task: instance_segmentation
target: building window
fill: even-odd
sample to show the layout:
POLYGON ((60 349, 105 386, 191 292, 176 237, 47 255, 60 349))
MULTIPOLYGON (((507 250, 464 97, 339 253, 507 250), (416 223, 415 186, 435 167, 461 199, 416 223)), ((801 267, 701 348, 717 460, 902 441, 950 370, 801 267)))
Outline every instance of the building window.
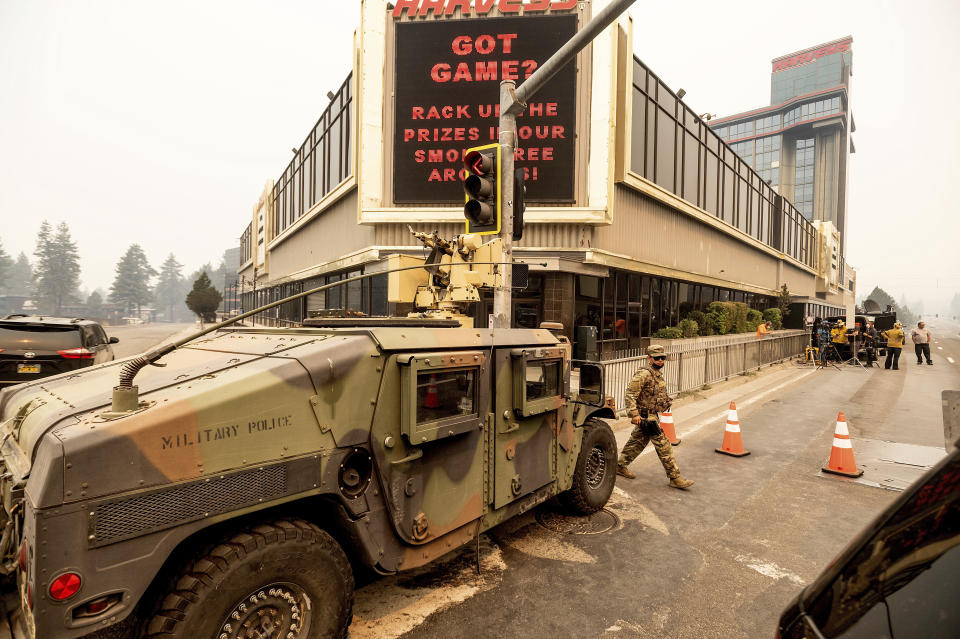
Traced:
POLYGON ((808 219, 813 219, 814 169, 814 159, 815 145, 813 137, 808 139, 800 139, 796 141, 794 206, 808 219))
POLYGON ((780 161, 781 137, 778 135, 757 139, 756 142, 755 163, 752 165, 758 172, 762 180, 775 189, 779 188, 779 171, 780 161))
POLYGON ((835 97, 814 101, 797 106, 784 114, 784 121, 783 126, 788 127, 805 121, 818 119, 830 115, 841 113, 840 96, 835 97))
POLYGON ((756 134, 759 135, 779 130, 782 126, 780 113, 756 120, 756 134))

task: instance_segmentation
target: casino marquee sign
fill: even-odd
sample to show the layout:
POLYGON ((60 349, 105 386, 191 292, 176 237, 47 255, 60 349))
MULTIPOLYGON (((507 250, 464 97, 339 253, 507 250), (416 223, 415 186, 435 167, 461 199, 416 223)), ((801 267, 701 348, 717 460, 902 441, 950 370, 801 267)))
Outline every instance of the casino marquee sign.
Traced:
MULTIPOLYGON (((399 0, 391 12, 394 23, 393 199, 396 204, 462 204, 461 168, 464 149, 498 141, 499 83, 510 78, 521 84, 578 30, 577 1, 573 0, 399 0)), ((561 203, 574 202, 574 172, 577 80, 575 64, 568 65, 545 86, 517 120, 516 166, 525 171, 528 202, 561 203)))

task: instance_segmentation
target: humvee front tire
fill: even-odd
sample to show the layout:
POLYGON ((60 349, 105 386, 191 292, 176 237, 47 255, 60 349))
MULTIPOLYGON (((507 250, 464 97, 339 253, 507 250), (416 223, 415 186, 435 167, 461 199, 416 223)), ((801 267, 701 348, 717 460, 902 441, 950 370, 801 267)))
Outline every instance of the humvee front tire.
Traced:
POLYGON ((336 541, 319 527, 303 520, 285 519, 259 525, 228 537, 189 563, 159 603, 143 634, 144 639, 270 637, 312 639, 345 637, 352 617, 354 582, 349 562, 336 541))
POLYGON ((581 515, 589 515, 602 509, 607 502, 613 490, 616 477, 617 457, 617 446, 614 434, 608 424, 599 419, 591 418, 584 422, 582 443, 575 468, 572 487, 558 496, 562 505, 573 513, 581 515))

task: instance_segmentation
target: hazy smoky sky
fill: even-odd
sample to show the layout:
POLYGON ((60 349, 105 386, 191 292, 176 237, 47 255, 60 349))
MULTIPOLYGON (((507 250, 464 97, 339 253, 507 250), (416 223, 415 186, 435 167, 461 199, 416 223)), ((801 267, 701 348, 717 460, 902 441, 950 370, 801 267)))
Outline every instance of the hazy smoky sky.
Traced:
MULTIPOLYGON (((208 260, 216 266, 224 249, 236 246, 266 181, 277 177, 327 104, 326 92, 337 88, 351 69, 354 30, 359 25, 360 3, 354 0, 181 2, 0 0, 0 241, 9 254, 32 254, 40 220, 67 221, 81 251, 84 288, 109 287, 117 260, 131 243, 139 243, 156 266, 172 251, 190 272, 208 260)), ((954 113, 960 94, 953 69, 960 56, 960 2, 946 2, 811 1, 791 4, 763 2, 690 3, 638 2, 632 8, 635 53, 674 89, 686 89, 686 102, 699 113, 727 115, 769 104, 771 58, 848 35, 853 36, 853 80, 851 103, 857 127, 849 181, 847 261, 857 269, 860 295, 879 284, 898 298, 924 299, 927 313, 960 290, 960 223, 954 197, 960 124, 954 113)))

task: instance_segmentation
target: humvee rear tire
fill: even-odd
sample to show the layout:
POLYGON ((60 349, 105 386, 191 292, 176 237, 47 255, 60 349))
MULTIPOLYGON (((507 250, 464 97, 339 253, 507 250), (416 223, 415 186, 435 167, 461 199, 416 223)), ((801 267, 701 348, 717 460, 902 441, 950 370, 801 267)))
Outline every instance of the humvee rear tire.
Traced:
POLYGON ((616 477, 617 457, 617 446, 614 434, 608 424, 596 418, 587 419, 583 427, 583 435, 581 448, 578 456, 571 488, 557 496, 564 507, 575 514, 588 515, 598 511, 605 506, 613 490, 616 477))
POLYGON ((352 616, 354 581, 349 563, 343 551, 329 534, 309 522, 295 519, 283 519, 255 526, 228 537, 189 563, 180 574, 172 588, 160 600, 142 635, 146 639, 174 638, 213 639, 257 636, 304 639, 344 638, 352 616))

